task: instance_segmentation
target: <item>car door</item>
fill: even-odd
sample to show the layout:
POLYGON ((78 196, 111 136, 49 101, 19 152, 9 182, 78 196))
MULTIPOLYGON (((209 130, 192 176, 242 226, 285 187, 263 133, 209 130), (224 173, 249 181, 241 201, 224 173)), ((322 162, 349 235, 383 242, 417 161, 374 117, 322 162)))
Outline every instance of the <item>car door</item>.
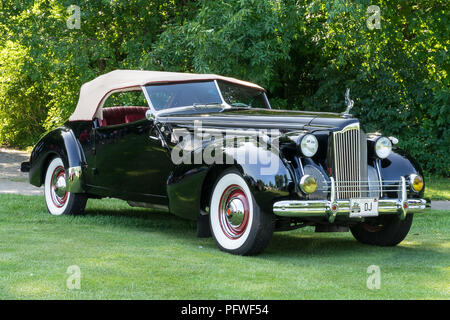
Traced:
POLYGON ((172 167, 170 156, 163 139, 153 122, 144 118, 126 123, 104 124, 94 129, 95 143, 95 182, 97 189, 103 190, 102 194, 129 200, 166 204, 167 200, 166 188, 168 175, 172 167))

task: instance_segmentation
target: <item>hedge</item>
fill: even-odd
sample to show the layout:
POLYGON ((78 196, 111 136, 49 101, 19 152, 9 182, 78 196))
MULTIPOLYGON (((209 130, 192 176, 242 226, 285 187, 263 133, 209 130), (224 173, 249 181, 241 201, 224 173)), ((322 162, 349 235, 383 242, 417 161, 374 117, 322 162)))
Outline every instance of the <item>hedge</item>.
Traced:
POLYGON ((115 68, 217 73, 259 83, 268 89, 273 108, 341 112, 345 109, 344 100, 345 89, 350 87, 355 106, 352 112, 360 118, 366 132, 377 131, 398 137, 401 146, 418 159, 428 173, 450 176, 450 168, 447 154, 450 149, 450 115, 448 71, 449 21, 444 1, 359 1, 270 1, 266 0, 168 1, 157 0, 107 1, 25 1, 3 0, 0 4, 0 144, 22 148, 31 145, 45 132, 63 123, 74 109, 81 84, 115 68), (70 29, 67 24, 74 18, 70 5, 78 5, 81 13, 80 29, 70 29), (378 8, 380 20, 379 28, 373 28, 378 8))

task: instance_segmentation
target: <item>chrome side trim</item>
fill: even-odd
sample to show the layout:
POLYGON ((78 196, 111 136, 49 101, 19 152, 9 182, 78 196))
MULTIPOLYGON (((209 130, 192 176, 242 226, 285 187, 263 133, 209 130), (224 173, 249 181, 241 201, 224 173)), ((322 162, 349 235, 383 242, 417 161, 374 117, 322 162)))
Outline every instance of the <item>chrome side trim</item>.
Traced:
POLYGON ((198 117, 186 116, 182 117, 178 116, 163 116, 157 115, 157 121, 173 124, 189 126, 194 126, 194 121, 201 120, 204 127, 208 126, 226 128, 241 128, 276 129, 294 129, 303 130, 306 124, 295 122, 291 122, 287 119, 281 119, 277 122, 273 121, 267 121, 267 118, 262 120, 262 117, 254 116, 240 117, 232 118, 211 116, 207 117, 198 117))
POLYGON ((74 167, 69 167, 68 170, 68 174, 66 180, 66 184, 67 190, 68 192, 77 193, 83 193, 84 189, 82 185, 82 168, 81 166, 78 166, 74 167))

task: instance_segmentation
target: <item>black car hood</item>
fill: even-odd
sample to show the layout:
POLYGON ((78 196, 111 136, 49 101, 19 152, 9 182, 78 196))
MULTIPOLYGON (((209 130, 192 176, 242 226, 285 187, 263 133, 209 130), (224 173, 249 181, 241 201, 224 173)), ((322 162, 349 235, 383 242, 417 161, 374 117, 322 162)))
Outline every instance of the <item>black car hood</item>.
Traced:
POLYGON ((158 116, 158 121, 177 125, 188 126, 193 125, 195 121, 201 121, 202 127, 239 128, 270 129, 278 129, 282 131, 299 130, 317 131, 318 130, 339 130, 351 123, 359 122, 354 118, 347 118, 335 113, 329 113, 302 111, 281 110, 267 109, 254 109, 235 108, 231 109, 226 109, 220 112, 207 113, 203 111, 199 112, 167 113, 162 116, 158 116))

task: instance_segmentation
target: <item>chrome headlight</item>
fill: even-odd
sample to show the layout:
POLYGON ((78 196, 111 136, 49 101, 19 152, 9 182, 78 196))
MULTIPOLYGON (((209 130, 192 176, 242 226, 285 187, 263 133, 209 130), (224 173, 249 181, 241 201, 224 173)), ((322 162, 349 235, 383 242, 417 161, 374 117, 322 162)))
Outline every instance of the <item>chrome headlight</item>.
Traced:
POLYGON ((312 157, 317 153, 318 147, 318 141, 316 137, 314 135, 310 134, 305 134, 307 135, 302 136, 298 144, 301 152, 305 157, 312 157))
POLYGON ((388 137, 382 136, 376 140, 375 145, 375 152, 378 157, 382 159, 383 159, 387 158, 390 154, 392 150, 392 144, 388 137))

